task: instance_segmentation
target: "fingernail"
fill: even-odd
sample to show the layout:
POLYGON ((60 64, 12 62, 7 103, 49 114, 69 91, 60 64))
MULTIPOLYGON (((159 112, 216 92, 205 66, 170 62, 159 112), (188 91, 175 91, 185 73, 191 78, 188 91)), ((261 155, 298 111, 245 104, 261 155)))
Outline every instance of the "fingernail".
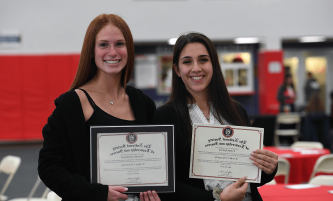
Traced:
POLYGON ((253 157, 251 156, 248 158, 253 159, 253 157))
POLYGON ((151 193, 151 191, 148 191, 149 196, 151 193))
POLYGON ((141 191, 140 196, 144 196, 143 195, 141 191))
POLYGON ((156 194, 156 191, 151 192, 154 194, 156 194))
POLYGON ((241 178, 244 180, 247 178, 244 176, 241 178))
POLYGON ((124 190, 127 191, 129 189, 125 187, 124 186, 124 190))
POLYGON ((253 152, 249 154, 252 156, 255 154, 253 152))

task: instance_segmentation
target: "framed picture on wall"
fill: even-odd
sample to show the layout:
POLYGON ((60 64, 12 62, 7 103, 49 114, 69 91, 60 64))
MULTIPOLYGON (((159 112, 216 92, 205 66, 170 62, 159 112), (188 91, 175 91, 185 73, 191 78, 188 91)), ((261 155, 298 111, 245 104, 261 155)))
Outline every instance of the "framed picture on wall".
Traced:
POLYGON ((162 54, 158 56, 158 74, 157 79, 158 77, 157 88, 157 93, 160 95, 168 95, 171 93, 172 77, 172 63, 173 59, 172 54, 162 54))
POLYGON ((143 89, 156 88, 157 84, 157 59, 157 55, 152 54, 148 54, 146 55, 136 55, 135 60, 135 66, 134 71, 135 75, 135 79, 134 83, 136 88, 143 89))
POLYGON ((226 85, 230 94, 232 95, 253 94, 254 92, 254 79, 253 75, 254 69, 253 70, 252 52, 223 52, 219 54, 220 63, 224 77, 226 85))

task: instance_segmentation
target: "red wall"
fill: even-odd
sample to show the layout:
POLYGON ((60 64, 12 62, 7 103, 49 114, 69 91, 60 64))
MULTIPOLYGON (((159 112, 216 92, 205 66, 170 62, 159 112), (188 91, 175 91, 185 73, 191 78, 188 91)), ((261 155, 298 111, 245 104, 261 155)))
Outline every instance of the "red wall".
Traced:
POLYGON ((258 62, 258 69, 259 103, 259 113, 262 115, 273 115, 279 113, 279 103, 277 99, 277 93, 279 88, 283 81, 284 77, 283 55, 283 51, 263 51, 259 53, 258 62), (280 72, 278 72, 270 70, 269 65, 272 62, 278 62, 280 65, 280 72))
POLYGON ((54 55, 4 56, 0 56, 0 133, 0 141, 42 140, 42 127, 46 124, 47 118, 52 112, 54 108, 54 100, 61 94, 68 90, 74 78, 79 61, 80 54, 73 55, 54 55))

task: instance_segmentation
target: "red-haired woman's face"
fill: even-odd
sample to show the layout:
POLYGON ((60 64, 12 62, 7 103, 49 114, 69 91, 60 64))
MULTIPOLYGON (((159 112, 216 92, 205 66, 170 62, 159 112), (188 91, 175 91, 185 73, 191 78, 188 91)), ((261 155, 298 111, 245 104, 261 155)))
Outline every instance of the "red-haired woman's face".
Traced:
POLYGON ((125 38, 122 33, 120 29, 114 25, 108 24, 101 29, 96 36, 94 52, 95 56, 94 57, 95 61, 98 71, 102 71, 102 73, 111 74, 117 74, 121 75, 122 69, 126 66, 128 57, 126 43, 125 38))
POLYGON ((190 43, 185 46, 180 54, 178 68, 175 65, 174 67, 177 74, 181 78, 184 83, 186 88, 192 96, 196 96, 201 95, 206 96, 208 92, 208 87, 211 81, 213 73, 213 69, 211 59, 208 52, 206 48, 203 44, 195 42, 197 43, 190 43))

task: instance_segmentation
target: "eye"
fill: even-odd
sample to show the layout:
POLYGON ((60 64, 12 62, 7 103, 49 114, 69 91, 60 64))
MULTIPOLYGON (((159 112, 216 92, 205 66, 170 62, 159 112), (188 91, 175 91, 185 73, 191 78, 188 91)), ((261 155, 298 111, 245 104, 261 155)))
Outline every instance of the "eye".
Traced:
POLYGON ((108 44, 106 43, 100 43, 99 46, 100 47, 104 48, 108 46, 108 44))
POLYGON ((125 42, 120 42, 116 43, 116 45, 117 47, 121 47, 125 45, 125 42))
POLYGON ((183 64, 190 64, 191 62, 191 60, 185 60, 184 59, 183 64))
POLYGON ((203 63, 208 61, 208 58, 201 58, 200 61, 201 62, 203 63))

